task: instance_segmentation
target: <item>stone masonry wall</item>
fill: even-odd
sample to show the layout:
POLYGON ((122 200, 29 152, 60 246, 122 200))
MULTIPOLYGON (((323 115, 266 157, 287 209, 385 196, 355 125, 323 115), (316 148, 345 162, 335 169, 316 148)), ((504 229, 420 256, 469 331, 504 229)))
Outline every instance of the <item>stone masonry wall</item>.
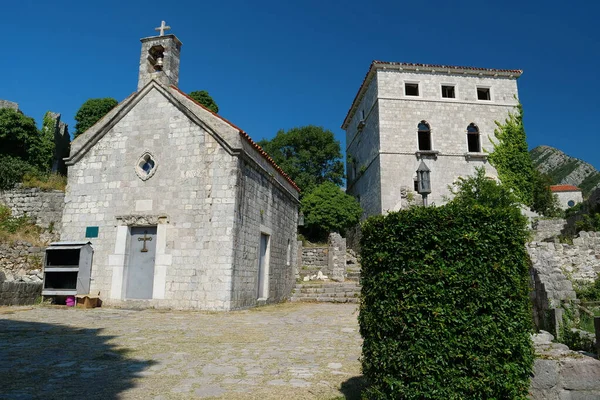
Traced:
POLYGON ((301 248, 302 255, 299 268, 299 278, 303 278, 306 276, 311 276, 316 274, 320 271, 325 275, 329 277, 331 270, 328 264, 329 260, 329 247, 301 247, 301 248))
POLYGON ((40 282, 35 283, 15 282, 4 282, 0 284, 0 306, 6 306, 29 305, 34 304, 41 295, 42 287, 42 283, 40 282))
POLYGON ((302 265, 309 267, 326 268, 328 264, 328 247, 302 247, 302 265))
POLYGON ((349 156, 346 163, 347 171, 347 193, 356 197, 364 211, 365 215, 381 214, 380 159, 379 161, 380 138, 378 134, 379 130, 379 112, 377 100, 377 85, 374 78, 369 85, 369 87, 359 105, 357 111, 350 120, 346 136, 346 151, 349 156), (356 128, 359 121, 363 121, 365 125, 360 131, 356 128))
POLYGON ((532 221, 532 227, 533 241, 538 242, 544 241, 552 239, 552 240, 562 234, 565 228, 566 224, 566 220, 562 219, 540 219, 532 221))
POLYGON ((290 296, 295 281, 296 267, 296 256, 298 203, 297 198, 273 181, 273 177, 266 173, 252 161, 239 160, 235 218, 233 276, 231 308, 236 309, 251 307, 258 305, 259 266, 258 268, 261 234, 268 235, 267 257, 268 273, 268 296, 265 300, 266 303, 281 302, 290 296))
POLYGON ((529 244, 529 252, 534 266, 550 266, 555 268, 559 268, 562 273, 569 277, 571 281, 591 282, 596 279, 600 270, 600 232, 582 232, 573 240, 573 245, 569 244, 554 242, 533 242, 529 244))
POLYGON ((17 280, 21 277, 30 275, 38 277, 38 274, 42 268, 45 249, 24 241, 18 241, 14 243, 0 243, 0 274, 4 274, 4 280, 9 281, 17 280))
POLYGON ((301 242, 297 243, 300 247, 302 255, 299 266, 299 278, 316 275, 319 271, 329 279, 337 281, 345 281, 347 270, 346 238, 341 237, 338 233, 331 233, 328 238, 328 247, 302 247, 301 242))
POLYGON ((62 225, 62 215, 64 204, 65 193, 61 191, 44 191, 38 188, 15 188, 15 189, 4 191, 0 191, 0 203, 4 204, 10 208, 13 216, 17 217, 25 215, 29 216, 35 224, 46 229, 52 228, 52 232, 59 233, 62 225))
POLYGON ((562 308, 564 304, 576 299, 576 294, 573 289, 572 283, 567 278, 561 268, 561 259, 557 256, 556 247, 562 248, 562 245, 549 242, 530 242, 527 248, 532 263, 531 272, 531 277, 533 286, 533 290, 530 294, 533 306, 534 321, 537 328, 547 330, 557 333, 557 324, 561 321, 556 321, 554 316, 549 315, 549 311, 562 308))
POLYGON ((346 272, 346 239, 337 233, 330 233, 328 240, 329 250, 328 265, 331 271, 329 278, 335 281, 342 282, 345 280, 346 272))

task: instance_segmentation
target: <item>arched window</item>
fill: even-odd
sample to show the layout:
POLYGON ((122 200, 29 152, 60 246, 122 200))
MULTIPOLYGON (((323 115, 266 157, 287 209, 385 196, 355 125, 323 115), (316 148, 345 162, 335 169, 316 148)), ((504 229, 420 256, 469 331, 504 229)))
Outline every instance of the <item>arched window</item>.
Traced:
POLYGON ((480 133, 478 127, 472 122, 467 128, 467 134, 468 152, 472 152, 477 153, 481 152, 480 133))
POLYGON ((421 121, 418 125, 418 149, 421 151, 428 151, 432 150, 431 135, 431 130, 429 124, 425 121, 421 121))

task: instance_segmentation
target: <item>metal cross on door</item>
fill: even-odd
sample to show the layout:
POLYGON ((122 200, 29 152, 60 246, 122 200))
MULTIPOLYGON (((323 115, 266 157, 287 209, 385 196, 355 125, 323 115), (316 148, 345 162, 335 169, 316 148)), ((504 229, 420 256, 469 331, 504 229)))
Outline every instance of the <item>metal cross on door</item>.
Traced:
POLYGON ((141 250, 139 251, 144 252, 148 252, 148 250, 146 246, 146 241, 152 241, 152 237, 149 237, 147 236, 148 230, 145 230, 144 232, 144 236, 138 238, 138 241, 143 241, 143 246, 141 250))
POLYGON ((129 262, 127 268, 125 297, 128 299, 151 299, 153 291, 156 241, 156 227, 132 227, 131 231, 129 255, 129 262))

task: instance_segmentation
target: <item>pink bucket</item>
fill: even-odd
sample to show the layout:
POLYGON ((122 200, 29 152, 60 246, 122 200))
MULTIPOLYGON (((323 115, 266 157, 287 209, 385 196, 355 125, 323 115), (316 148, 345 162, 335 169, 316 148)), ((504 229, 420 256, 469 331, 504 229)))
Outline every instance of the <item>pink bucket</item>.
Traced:
POLYGON ((66 300, 66 304, 68 307, 72 307, 75 306, 75 297, 73 296, 67 296, 66 300))

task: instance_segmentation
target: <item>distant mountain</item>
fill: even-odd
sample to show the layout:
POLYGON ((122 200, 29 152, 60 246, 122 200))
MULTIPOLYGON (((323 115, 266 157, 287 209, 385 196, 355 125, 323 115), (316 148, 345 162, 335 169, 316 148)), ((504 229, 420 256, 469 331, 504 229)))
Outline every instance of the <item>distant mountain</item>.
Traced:
POLYGON ((591 165, 581 160, 567 155, 558 149, 548 146, 543 145, 535 148, 530 151, 530 155, 532 159, 534 167, 541 172, 550 176, 552 180, 553 184, 569 184, 574 185, 582 189, 584 197, 590 194, 595 188, 600 187, 600 172, 591 165))

